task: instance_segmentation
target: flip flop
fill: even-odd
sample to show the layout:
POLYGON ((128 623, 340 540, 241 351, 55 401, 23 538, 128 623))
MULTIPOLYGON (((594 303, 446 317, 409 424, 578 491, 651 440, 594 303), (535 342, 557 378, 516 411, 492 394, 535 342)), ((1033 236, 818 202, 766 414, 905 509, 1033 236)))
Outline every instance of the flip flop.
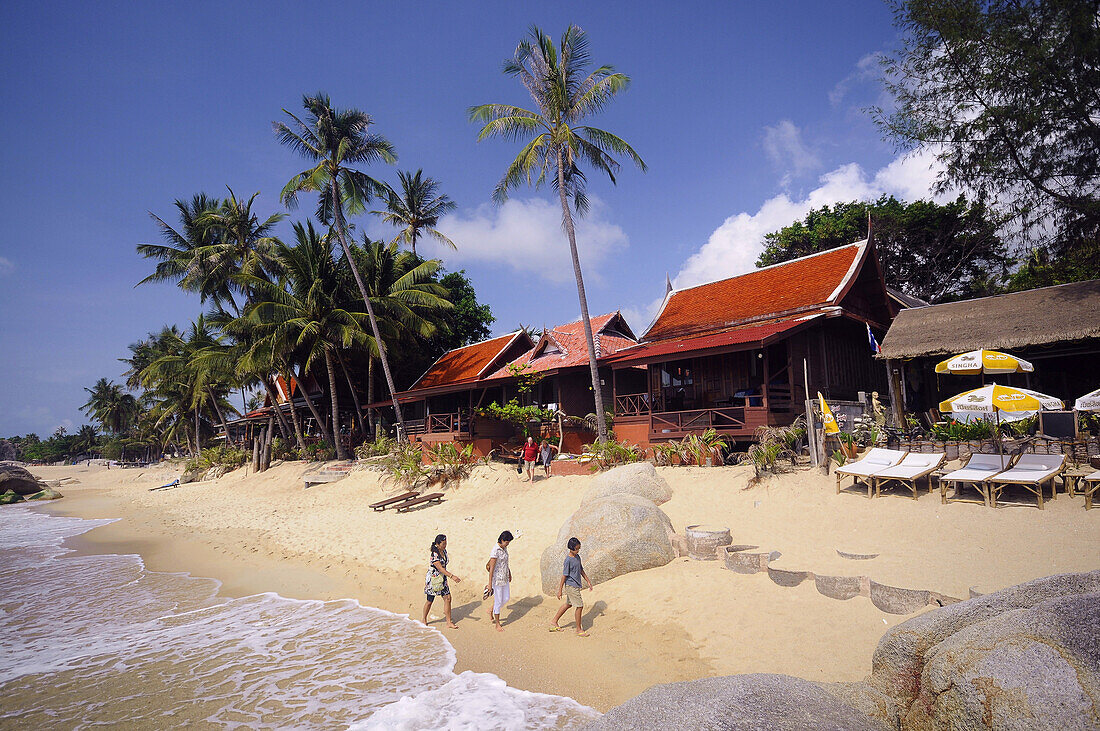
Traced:
POLYGON ((559 626, 552 626, 548 628, 549 632, 562 632, 563 628, 559 626))
POLYGON ((586 637, 590 636, 590 632, 580 632, 575 634, 579 637, 586 637))

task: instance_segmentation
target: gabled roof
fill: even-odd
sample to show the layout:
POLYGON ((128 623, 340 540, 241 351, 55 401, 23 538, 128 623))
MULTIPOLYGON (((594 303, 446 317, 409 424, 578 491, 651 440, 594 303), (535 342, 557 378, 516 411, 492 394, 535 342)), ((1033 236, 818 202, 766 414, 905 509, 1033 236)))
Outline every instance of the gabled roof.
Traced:
POLYGON ((979 349, 1007 349, 1046 345, 1061 342, 1100 338, 1100 280, 1091 280, 1001 295, 901 310, 882 341, 881 356, 885 358, 907 358, 958 353, 979 349))
POLYGON ((773 319, 838 304, 847 292, 864 262, 868 249, 866 240, 797 259, 766 267, 738 276, 668 293, 654 322, 644 334, 642 340, 649 342, 722 331, 754 322, 773 319))
MULTIPOLYGON (((529 365, 528 372, 541 372, 589 364, 582 320, 577 320, 570 323, 546 329, 535 346, 521 356, 495 371, 486 379, 495 379, 513 377, 509 366, 529 365), (552 345, 560 352, 544 352, 552 345)), ((625 348, 636 345, 636 339, 619 311, 590 318, 597 358, 603 359, 625 348)))
POLYGON ((408 391, 475 381, 496 369, 499 365, 498 361, 513 344, 520 340, 525 340, 529 347, 533 343, 525 330, 518 330, 506 335, 476 343, 449 351, 438 358, 408 391))

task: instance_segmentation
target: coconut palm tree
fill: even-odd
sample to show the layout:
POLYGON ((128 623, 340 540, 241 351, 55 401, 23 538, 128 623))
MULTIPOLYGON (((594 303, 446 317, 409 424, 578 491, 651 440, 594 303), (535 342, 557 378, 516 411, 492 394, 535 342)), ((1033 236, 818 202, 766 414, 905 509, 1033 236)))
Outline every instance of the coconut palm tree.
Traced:
POLYGON ((81 426, 75 435, 71 447, 74 454, 84 454, 92 452, 98 444, 99 434, 93 426, 85 424, 81 426))
POLYGON ((357 109, 338 110, 333 108, 327 95, 319 93, 314 96, 303 96, 303 103, 308 123, 284 109, 291 123, 272 122, 278 140, 316 165, 294 176, 284 187, 281 196, 288 208, 296 205, 297 194, 303 191, 320 193, 316 216, 323 223, 333 226, 347 262, 364 302, 397 419, 400 438, 406 433, 384 344, 365 284, 353 261, 344 213, 354 214, 363 212, 367 203, 375 196, 385 194, 386 186, 368 175, 350 166, 379 162, 396 163, 396 156, 392 144, 382 136, 368 131, 373 121, 370 115, 357 109))
MULTIPOLYGON (((541 29, 532 26, 529 37, 520 42, 512 59, 504 63, 504 73, 519 79, 531 96, 537 111, 506 104, 487 104, 471 107, 468 111, 471 121, 484 123, 477 140, 493 137, 526 141, 518 156, 512 162, 492 193, 496 202, 504 202, 510 190, 525 182, 537 188, 547 181, 557 190, 562 210, 563 224, 569 243, 589 359, 596 414, 605 414, 594 343, 569 200, 579 216, 587 210, 586 179, 580 165, 586 164, 603 173, 615 184, 619 163, 612 155, 626 155, 642 171, 646 170, 645 163, 629 144, 610 132, 580 123, 586 118, 600 111, 629 85, 629 78, 606 65, 589 70, 591 60, 587 36, 578 26, 569 26, 563 34, 558 47, 541 29)), ((601 417, 598 421, 598 437, 601 442, 607 439, 606 421, 601 417)))
MULTIPOLYGON (((354 262, 364 281, 379 323, 379 328, 387 344, 410 343, 417 337, 424 338, 433 336, 437 331, 442 314, 453 308, 447 289, 435 279, 442 266, 439 260, 421 260, 412 252, 400 251, 396 240, 388 244, 364 236, 362 246, 353 246, 354 262)), ((373 367, 379 353, 372 340, 368 352, 368 404, 374 402, 374 386, 373 367)), ((372 411, 370 417, 370 428, 373 433, 374 421, 372 411)))
POLYGON ((140 406, 134 396, 124 391, 123 387, 105 378, 100 378, 93 387, 83 389, 91 395, 80 410, 99 422, 102 428, 116 435, 122 434, 134 425, 140 412, 140 406))
POLYGON ((445 194, 437 193, 440 183, 429 177, 423 177, 423 169, 418 169, 415 173, 399 171, 401 187, 400 193, 388 185, 386 193, 386 211, 372 211, 388 223, 400 229, 400 233, 393 239, 392 243, 400 242, 409 246, 413 254, 416 255, 416 242, 423 235, 428 235, 456 250, 455 243, 436 228, 441 217, 454 209, 456 204, 445 194))
POLYGON ((278 284, 256 279, 250 282, 256 296, 244 316, 257 324, 262 335, 254 346, 258 350, 297 351, 304 373, 316 363, 322 359, 328 372, 332 420, 332 436, 338 459, 347 459, 346 449, 339 434, 339 408, 336 381, 336 349, 368 345, 365 314, 351 307, 343 294, 351 284, 346 262, 342 265, 333 260, 328 239, 317 234, 311 225, 303 229, 300 225, 295 228, 296 244, 292 248, 280 243, 275 248, 280 263, 281 275, 278 284))
POLYGON ((222 203, 217 199, 200 192, 189 201, 178 199, 173 202, 178 211, 179 224, 174 227, 155 214, 149 213, 156 223, 167 243, 163 244, 142 243, 137 245, 137 251, 147 258, 160 260, 152 273, 137 284, 164 281, 174 281, 181 289, 198 293, 202 302, 212 299, 216 301, 225 301, 230 298, 229 282, 224 278, 212 274, 212 251, 219 241, 217 232, 205 222, 206 215, 218 208, 222 203))
MULTIPOLYGON (((210 248, 208 259, 211 279, 224 283, 224 289, 243 293, 247 305, 250 293, 241 286, 238 276, 242 274, 267 279, 271 278, 275 264, 273 251, 278 239, 272 235, 276 224, 286 217, 286 213, 274 213, 261 222, 252 209, 257 193, 247 200, 237 199, 232 189, 227 187, 230 196, 221 202, 219 206, 205 212, 200 218, 200 223, 212 230, 219 242, 210 248)), ((240 308, 231 296, 227 301, 238 312, 240 308)))

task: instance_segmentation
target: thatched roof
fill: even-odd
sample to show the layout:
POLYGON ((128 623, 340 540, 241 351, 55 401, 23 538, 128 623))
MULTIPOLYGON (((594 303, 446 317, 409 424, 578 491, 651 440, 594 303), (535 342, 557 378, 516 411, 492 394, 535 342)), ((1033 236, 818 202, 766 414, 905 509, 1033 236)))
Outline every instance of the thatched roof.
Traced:
POLYGON ((894 359, 957 353, 983 348, 994 349, 1018 348, 1100 337, 1100 280, 1086 281, 996 296, 901 310, 888 331, 881 345, 881 357, 894 359))

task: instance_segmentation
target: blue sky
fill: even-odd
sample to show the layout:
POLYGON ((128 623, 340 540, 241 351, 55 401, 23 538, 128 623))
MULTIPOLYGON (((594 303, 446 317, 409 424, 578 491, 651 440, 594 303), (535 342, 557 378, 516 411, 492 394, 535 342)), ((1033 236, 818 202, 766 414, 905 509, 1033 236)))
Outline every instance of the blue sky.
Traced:
MULTIPOLYGON (((277 192, 305 164, 275 142, 270 126, 284 107, 297 111, 302 94, 323 90, 339 105, 367 110, 398 151, 400 169, 424 168, 459 205, 445 225, 460 251, 426 250, 452 269, 464 268, 498 318, 497 331, 574 320, 579 308, 552 192, 521 190, 504 208, 490 203, 490 192, 518 146, 500 141, 476 142, 477 129, 466 121, 466 107, 485 102, 527 103, 522 88, 499 69, 532 22, 558 37, 567 23, 578 23, 589 33, 595 58, 633 77, 632 87, 593 123, 616 132, 634 145, 650 167, 647 175, 624 167, 617 187, 592 177, 593 210, 578 228, 592 314, 622 308, 641 333, 669 274, 679 287, 738 273, 752 266, 763 234, 802 216, 809 207, 887 192, 908 198, 927 197, 930 168, 923 158, 903 159, 883 140, 862 108, 881 101, 874 56, 898 43, 886 4, 867 2, 678 3, 325 3, 144 3, 6 3, 0 13, 5 105, 0 202, 0 436, 77 426, 85 388, 101 376, 118 379, 127 344, 167 323, 186 323, 200 312, 199 300, 168 285, 134 286, 153 266, 135 253, 135 243, 158 240, 148 211, 171 217, 173 200, 197 193, 252 195, 263 216, 280 209, 277 192)), ((377 236, 389 231, 365 217, 356 223, 377 236)), ((394 182, 397 169, 379 166, 368 172, 394 182)))

